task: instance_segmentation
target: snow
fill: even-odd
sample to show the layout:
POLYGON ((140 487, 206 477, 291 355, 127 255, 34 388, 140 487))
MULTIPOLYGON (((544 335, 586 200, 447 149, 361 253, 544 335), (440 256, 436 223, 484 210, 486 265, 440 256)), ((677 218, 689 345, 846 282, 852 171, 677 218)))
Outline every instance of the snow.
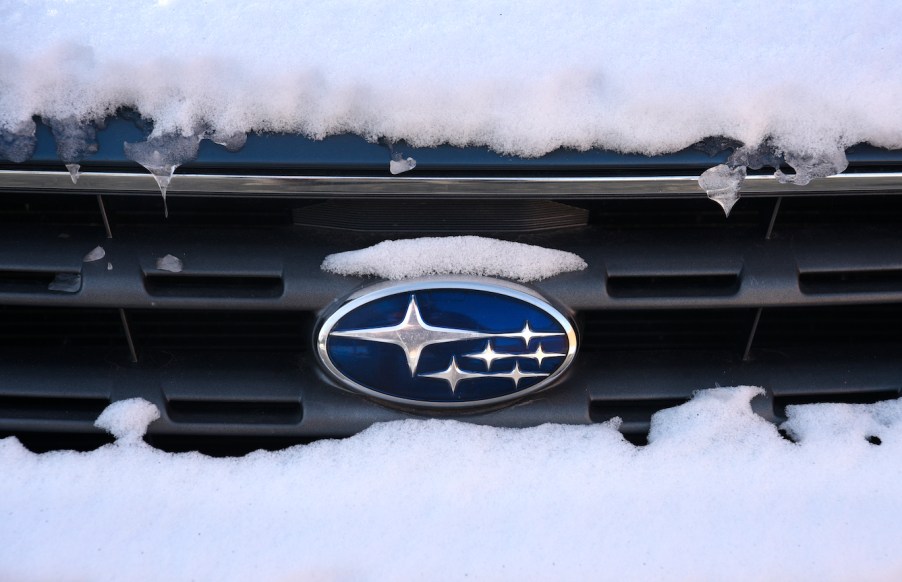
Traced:
POLYGON ((321 441, 276 452, 257 452, 242 458, 211 458, 195 453, 170 454, 149 447, 139 438, 157 410, 139 399, 114 403, 99 420, 119 437, 115 443, 90 452, 29 453, 14 437, 0 440, 0 580, 127 580, 452 579, 720 579, 897 580, 902 574, 902 527, 902 400, 866 405, 818 405, 790 407, 786 428, 798 442, 784 440, 775 427, 754 414, 749 403, 760 389, 742 387, 701 391, 686 405, 660 412, 653 419, 649 446, 635 447, 623 439, 613 423, 585 426, 546 425, 527 429, 501 429, 452 421, 413 420, 377 425, 350 439, 321 441), (883 442, 878 447, 865 440, 874 435, 883 442))
POLYGON ((597 147, 653 154, 681 149, 708 136, 725 136, 753 148, 769 140, 778 149, 802 156, 825 154, 864 140, 885 147, 902 147, 902 4, 892 0, 877 1, 852 11, 845 3, 802 0, 770 11, 754 0, 701 0, 669 3, 580 0, 566 6, 547 1, 463 0, 452 4, 431 0, 397 10, 372 0, 344 0, 307 4, 229 1, 217 3, 143 0, 101 1, 38 0, 0 4, 0 129, 9 132, 0 147, 19 159, 27 152, 31 117, 82 122, 104 118, 121 106, 134 107, 155 122, 155 134, 239 136, 250 130, 297 132, 316 137, 345 132, 418 146, 484 144, 505 153, 535 157, 560 147, 583 149, 597 147))
POLYGON ((475 236, 452 236, 448 237, 427 237, 385 241, 363 249, 327 255, 321 266, 324 271, 344 275, 380 277, 391 280, 397 280, 432 275, 471 275, 501 277, 522 282, 541 280, 558 274, 586 269, 587 265, 583 259, 573 253, 531 245, 475 236))
POLYGON ((147 427, 151 422, 160 418, 159 409, 153 404, 141 398, 135 398, 115 402, 106 408, 97 419, 95 426, 105 430, 117 439, 117 444, 134 444, 139 442, 146 433, 147 427))
POLYGON ((157 259, 155 263, 156 269, 169 272, 176 273, 183 271, 183 263, 181 259, 170 254, 164 256, 157 259))

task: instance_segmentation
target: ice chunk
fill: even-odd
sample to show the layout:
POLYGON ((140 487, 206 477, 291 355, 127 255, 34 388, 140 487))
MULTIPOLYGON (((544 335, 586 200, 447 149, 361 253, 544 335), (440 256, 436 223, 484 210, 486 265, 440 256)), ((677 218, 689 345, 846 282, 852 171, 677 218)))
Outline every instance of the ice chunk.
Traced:
POLYGON ((795 170, 795 174, 786 174, 778 169, 775 174, 776 179, 782 183, 792 183, 800 186, 808 184, 812 179, 826 177, 840 173, 848 167, 848 162, 845 153, 841 148, 830 152, 823 152, 816 154, 799 155, 788 151, 784 156, 787 163, 795 170))
POLYGON ((82 280, 80 273, 57 273, 55 277, 48 286, 48 290, 61 292, 72 293, 78 292, 81 288, 82 280))
POLYGON ((107 262, 107 264, 106 269, 109 271, 113 270, 113 266, 111 262, 107 262))
POLYGON ((323 270, 337 274, 363 276, 372 275, 394 280, 430 275, 460 274, 465 275, 498 276, 523 282, 541 280, 561 273, 586 269, 587 263, 580 257, 573 253, 531 245, 475 236, 453 236, 449 237, 430 237, 402 240, 385 241, 371 247, 327 256, 321 266, 323 270))
POLYGON ((183 262, 179 258, 169 254, 168 254, 163 257, 157 259, 156 264, 156 268, 159 270, 177 273, 182 271, 183 267, 183 262))
POLYGON ((746 146, 736 149, 727 160, 727 165, 733 169, 743 166, 754 170, 758 170, 764 167, 770 167, 777 170, 782 163, 782 159, 774 146, 769 142, 764 142, 755 147, 750 147, 746 146))
POLYGON ((95 426, 107 431, 117 439, 117 444, 139 444, 150 423, 160 418, 159 409, 153 404, 142 398, 133 398, 115 402, 109 405, 96 420, 95 426))
POLYGON ((243 132, 228 133, 222 132, 213 132, 209 137, 210 140, 219 145, 224 146, 229 152, 237 152, 245 145, 247 138, 247 134, 243 132))
POLYGON ((105 251, 102 246, 97 246, 86 255, 83 259, 84 262, 93 262, 105 258, 105 251))
POLYGON ((720 205, 728 217, 739 198, 739 192, 746 175, 746 166, 732 168, 726 164, 721 164, 703 172, 698 181, 700 187, 706 191, 708 197, 720 205))
POLYGON ((390 162, 390 173, 396 175, 413 170, 416 166, 416 160, 411 157, 404 158, 400 155, 395 155, 390 162))
POLYGON ((0 130, 0 159, 5 159, 15 163, 20 163, 29 159, 33 154, 37 141, 35 133, 36 129, 35 123, 30 119, 21 122, 11 129, 0 130))
POLYGON ((144 142, 124 143, 126 157, 144 166, 152 175, 157 183, 162 195, 164 204, 164 213, 168 218, 168 207, 166 203, 166 194, 174 172, 179 166, 196 158, 199 145, 200 137, 196 136, 167 135, 165 136, 153 137, 144 142))

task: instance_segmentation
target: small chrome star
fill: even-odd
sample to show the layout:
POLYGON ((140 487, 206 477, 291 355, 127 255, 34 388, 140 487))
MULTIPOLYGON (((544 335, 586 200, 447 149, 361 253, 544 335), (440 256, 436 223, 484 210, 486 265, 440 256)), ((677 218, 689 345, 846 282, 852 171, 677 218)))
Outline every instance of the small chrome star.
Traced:
POLYGON ((420 377, 440 379, 449 383, 452 394, 456 393, 456 388, 459 382, 474 378, 478 378, 493 377, 493 375, 478 373, 468 372, 459 368, 456 362, 456 358, 452 356, 451 362, 448 368, 444 371, 427 374, 421 374, 420 377))
POLYGON ((491 341, 487 341, 485 348, 481 352, 477 352, 466 354, 463 357, 478 359, 485 362, 488 370, 490 370, 492 363, 496 360, 513 358, 518 357, 518 354, 501 353, 494 351, 491 341))
POLYGON ((532 359, 536 360, 539 366, 541 366, 545 358, 564 357, 567 355, 563 353, 552 353, 544 352, 541 342, 536 351, 530 354, 519 354, 518 357, 532 359))
POLYGON ((563 333, 547 332, 536 332, 531 329, 528 320, 524 327, 520 332, 496 334, 496 337, 518 337, 523 339, 527 347, 529 347, 530 341, 534 338, 552 337, 564 335, 563 333))

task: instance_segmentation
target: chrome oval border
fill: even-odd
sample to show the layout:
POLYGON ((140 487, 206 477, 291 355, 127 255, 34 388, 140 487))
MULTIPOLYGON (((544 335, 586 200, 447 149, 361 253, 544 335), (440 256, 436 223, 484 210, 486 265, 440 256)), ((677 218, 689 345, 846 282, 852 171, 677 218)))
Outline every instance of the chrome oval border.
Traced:
POLYGON ((380 401, 408 407, 436 410, 448 410, 491 406, 520 399, 550 386, 569 368, 578 350, 576 327, 563 311, 532 289, 506 281, 488 278, 456 277, 430 277, 400 282, 384 282, 359 289, 346 298, 338 309, 331 313, 319 324, 316 334, 316 353, 318 361, 330 374, 347 388, 380 401), (334 326, 344 315, 361 306, 385 297, 401 293, 433 289, 451 289, 484 291, 518 299, 540 309, 556 320, 562 327, 568 340, 567 353, 561 365, 545 379, 528 388, 509 395, 476 401, 460 402, 435 402, 415 400, 388 395, 358 384, 340 372, 328 356, 327 348, 328 336, 334 326))

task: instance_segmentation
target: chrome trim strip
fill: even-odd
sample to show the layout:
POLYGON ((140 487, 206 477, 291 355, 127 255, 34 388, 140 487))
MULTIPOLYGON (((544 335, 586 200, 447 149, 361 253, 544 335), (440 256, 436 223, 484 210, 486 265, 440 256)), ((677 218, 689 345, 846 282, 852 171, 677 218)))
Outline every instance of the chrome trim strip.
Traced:
POLYGON ((317 324, 315 335, 316 356, 320 364, 337 380, 347 388, 380 401, 427 410, 449 410, 491 406, 520 399, 550 386, 565 372, 576 356, 578 339, 576 328, 564 312, 560 311, 536 291, 520 285, 499 279, 464 276, 448 276, 444 277, 428 277, 400 282, 389 281, 362 287, 345 298, 335 302, 317 324), (547 377, 530 387, 504 396, 479 400, 456 402, 437 402, 404 398, 380 392, 362 385, 344 375, 332 361, 328 353, 328 340, 333 327, 348 313, 361 306, 388 296, 431 289, 453 289, 482 291, 507 296, 527 303, 541 310, 553 318, 563 329, 568 341, 568 348, 563 362, 547 377))
MULTIPOLYGON (((307 198, 376 196, 390 198, 401 198, 422 196, 459 197, 475 197, 487 194, 497 197, 525 197, 610 198, 640 196, 669 197, 696 197, 705 195, 698 185, 698 176, 546 177, 450 177, 380 176, 358 177, 330 176, 271 176, 192 174, 175 174, 167 195, 209 196, 248 195, 307 198)), ((67 171, 0 170, 0 190, 42 190, 90 193, 139 194, 158 194, 157 185, 148 173, 124 172, 83 172, 77 184, 73 184, 67 171)), ((898 190, 902 192, 902 173, 849 173, 816 180, 804 186, 781 184, 769 175, 748 176, 741 192, 746 196, 769 196, 789 194, 814 194, 879 193, 898 190)))

